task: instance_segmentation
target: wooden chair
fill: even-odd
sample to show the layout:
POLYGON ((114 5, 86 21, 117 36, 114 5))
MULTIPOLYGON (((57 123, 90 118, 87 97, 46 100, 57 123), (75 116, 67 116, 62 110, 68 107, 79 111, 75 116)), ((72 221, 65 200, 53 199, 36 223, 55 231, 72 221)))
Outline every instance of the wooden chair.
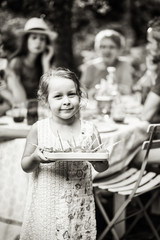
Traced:
MULTIPOLYGON (((160 237, 148 213, 149 208, 159 193, 160 179, 160 174, 152 171, 148 171, 146 167, 147 166, 147 162, 151 155, 155 149, 160 148, 160 139, 155 139, 155 135, 160 132, 160 124, 151 124, 148 129, 148 140, 144 141, 142 148, 145 152, 143 160, 140 168, 131 167, 130 165, 126 168, 119 172, 118 172, 111 176, 100 180, 94 181, 95 199, 97 205, 106 223, 106 227, 100 235, 98 240, 106 239, 106 236, 110 230, 113 235, 115 240, 119 240, 121 238, 116 231, 115 226, 117 224, 119 217, 123 214, 127 212, 126 209, 129 204, 134 198, 137 202, 140 208, 141 213, 142 213, 151 229, 154 235, 155 239, 160 240, 160 237), (101 198, 101 194, 102 190, 105 191, 114 193, 124 197, 124 201, 111 220, 110 219, 106 210, 103 204, 103 199, 101 198), (153 191, 152 195, 148 202, 144 205, 141 200, 140 196, 148 192, 153 191)), ((135 219, 126 233, 129 233, 133 228, 135 226, 141 215, 135 215, 135 219)), ((160 154, 159 156, 159 165, 160 163, 160 154)))

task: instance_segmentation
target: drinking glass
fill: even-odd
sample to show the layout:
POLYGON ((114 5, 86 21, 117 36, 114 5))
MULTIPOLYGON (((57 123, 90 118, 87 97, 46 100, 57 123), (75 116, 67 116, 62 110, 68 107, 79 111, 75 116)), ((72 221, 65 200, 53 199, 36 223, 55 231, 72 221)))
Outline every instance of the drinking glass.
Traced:
POLYGON ((12 110, 12 115, 14 122, 18 123, 19 122, 23 122, 25 118, 26 114, 26 112, 25 103, 15 103, 14 105, 13 103, 12 110))

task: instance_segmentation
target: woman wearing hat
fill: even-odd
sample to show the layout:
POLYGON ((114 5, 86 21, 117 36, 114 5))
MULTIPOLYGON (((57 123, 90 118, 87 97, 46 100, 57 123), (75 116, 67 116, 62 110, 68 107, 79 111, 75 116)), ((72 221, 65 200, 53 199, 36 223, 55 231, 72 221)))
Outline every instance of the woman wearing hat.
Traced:
POLYGON ((19 48, 9 61, 7 70, 6 75, 7 79, 8 89, 11 93, 11 96, 9 100, 11 104, 24 102, 28 99, 36 98, 36 95, 39 83, 40 76, 45 72, 52 66, 52 62, 54 54, 54 49, 53 42, 57 36, 57 33, 50 31, 48 26, 43 19, 39 18, 32 18, 27 21, 23 30, 19 32, 22 34, 22 40, 19 48))
POLYGON ((131 92, 132 82, 131 66, 126 62, 122 60, 120 60, 119 56, 121 55, 124 45, 124 37, 118 32, 114 30, 108 29, 100 31, 96 36, 95 39, 95 50, 98 56, 97 58, 90 61, 85 64, 83 70, 82 68, 82 73, 81 80, 86 87, 89 91, 90 92, 94 91, 94 89, 95 85, 100 83, 101 79, 105 79, 107 74, 107 67, 108 67, 112 66, 116 68, 116 80, 118 85, 119 91, 123 94, 127 94, 131 92))

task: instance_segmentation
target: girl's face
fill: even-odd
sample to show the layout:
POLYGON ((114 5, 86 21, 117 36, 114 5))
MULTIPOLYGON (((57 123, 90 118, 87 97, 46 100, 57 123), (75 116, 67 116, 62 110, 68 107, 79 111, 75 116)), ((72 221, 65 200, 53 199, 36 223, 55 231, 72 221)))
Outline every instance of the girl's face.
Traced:
POLYGON ((118 48, 116 44, 112 39, 108 38, 103 38, 100 43, 99 49, 100 55, 101 55, 103 59, 106 64, 113 64, 118 57, 120 53, 120 49, 118 48))
POLYGON ((29 51, 30 52, 35 54, 39 54, 45 51, 46 47, 46 36, 44 34, 32 33, 28 36, 27 46, 29 51))
POLYGON ((49 106, 52 112, 52 118, 53 116, 54 120, 58 120, 62 119, 65 120, 69 120, 75 117, 75 114, 78 112, 79 108, 79 102, 80 100, 78 95, 77 94, 75 83, 70 79, 68 79, 61 77, 55 77, 50 81, 49 85, 49 89, 48 100, 49 106))

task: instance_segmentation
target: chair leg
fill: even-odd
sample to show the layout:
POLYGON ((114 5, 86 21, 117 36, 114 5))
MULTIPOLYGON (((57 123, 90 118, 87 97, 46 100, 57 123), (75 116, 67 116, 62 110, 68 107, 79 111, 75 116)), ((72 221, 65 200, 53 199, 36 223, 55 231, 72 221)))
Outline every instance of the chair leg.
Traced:
MULTIPOLYGON (((101 213, 105 220, 108 225, 110 225, 110 220, 107 214, 106 213, 106 212, 102 204, 99 199, 98 194, 99 193, 95 193, 95 200, 97 204, 97 205, 99 208, 101 213)), ((114 240, 118 240, 120 239, 117 233, 114 228, 113 226, 111 229, 110 229, 114 237, 114 240)), ((100 235, 98 238, 98 240, 103 240, 108 232, 109 230, 106 232, 105 230, 107 229, 104 229, 104 230, 100 235)))
POLYGON ((137 199, 139 204, 142 210, 143 208, 144 212, 143 210, 144 214, 144 215, 149 225, 152 230, 152 231, 154 234, 157 240, 160 240, 160 237, 151 220, 148 214, 147 213, 145 208, 139 198, 137 199))
POLYGON ((127 236, 132 230, 136 224, 140 219, 141 218, 143 217, 144 213, 144 211, 146 211, 156 197, 157 197, 158 193, 159 192, 155 192, 145 206, 141 207, 143 205, 138 202, 140 201, 139 197, 135 198, 135 199, 139 205, 140 207, 140 213, 136 216, 134 220, 127 230, 125 236, 127 236))
MULTIPOLYGON (((124 209, 124 210, 121 214, 116 221, 114 228, 115 228, 115 229, 118 234, 119 238, 120 238, 125 235, 126 229, 126 220, 125 222, 126 214, 126 209, 124 209)), ((126 199, 126 196, 120 195, 116 193, 113 196, 113 211, 114 215, 116 215, 116 211, 117 212, 119 208, 121 208, 122 205, 126 199)))

